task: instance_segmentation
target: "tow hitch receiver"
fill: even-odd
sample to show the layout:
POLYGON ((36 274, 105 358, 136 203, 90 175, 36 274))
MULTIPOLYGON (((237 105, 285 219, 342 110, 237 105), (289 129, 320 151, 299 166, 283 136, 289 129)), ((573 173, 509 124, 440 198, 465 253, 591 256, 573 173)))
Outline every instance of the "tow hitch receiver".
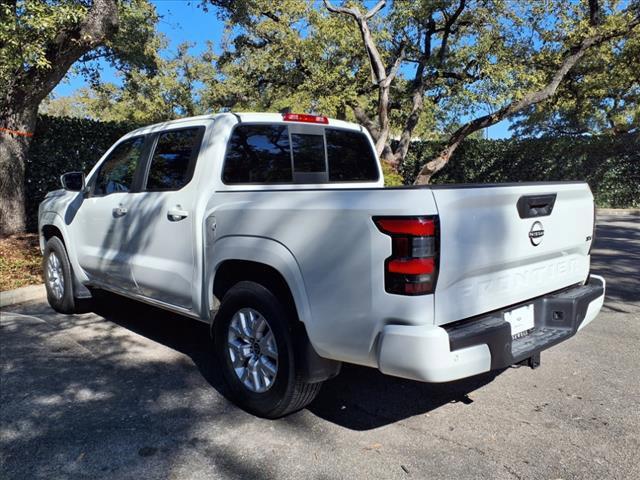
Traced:
POLYGON ((527 358, 518 363, 518 365, 527 366, 529 366, 531 369, 535 369, 539 367, 541 362, 541 354, 542 353, 538 352, 527 358))

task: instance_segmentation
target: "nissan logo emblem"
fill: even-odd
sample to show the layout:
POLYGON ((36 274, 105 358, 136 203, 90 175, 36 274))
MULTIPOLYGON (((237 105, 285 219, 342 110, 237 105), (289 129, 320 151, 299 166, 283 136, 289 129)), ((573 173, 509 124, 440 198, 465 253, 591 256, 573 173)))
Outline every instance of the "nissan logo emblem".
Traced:
POLYGON ((531 242, 533 246, 538 246, 542 241, 544 235, 544 231, 543 226, 539 220, 533 223, 528 235, 531 242))

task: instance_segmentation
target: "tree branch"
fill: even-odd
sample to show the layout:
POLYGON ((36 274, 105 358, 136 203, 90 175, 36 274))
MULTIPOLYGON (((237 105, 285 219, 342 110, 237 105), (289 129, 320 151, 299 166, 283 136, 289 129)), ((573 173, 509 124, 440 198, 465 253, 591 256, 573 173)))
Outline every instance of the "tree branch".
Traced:
POLYGON ((405 58, 406 52, 406 43, 403 41, 400 46, 399 52, 389 72, 386 76, 385 80, 383 81, 383 85, 386 87, 390 86, 391 83, 395 78, 401 65, 405 58))
MULTIPOLYGON (((366 52, 368 56, 374 82, 378 87, 377 124, 375 129, 376 137, 376 150, 379 155, 390 153, 390 148, 386 148, 390 130, 388 106, 391 82, 397 73, 400 63, 405 54, 403 47, 399 55, 400 60, 395 62, 388 76, 386 67, 369 28, 368 21, 385 6, 387 0, 380 0, 369 10, 364 14, 356 7, 351 8, 343 7, 336 7, 328 0, 324 0, 324 4, 328 11, 351 16, 359 27, 366 52)), ((368 127, 373 126, 373 122, 369 122, 367 127, 373 136, 375 131, 368 127)))
POLYGON ((432 160, 423 166, 415 182, 417 184, 427 184, 432 175, 444 167, 459 144, 468 136, 474 132, 495 124, 531 106, 551 98, 556 92, 560 83, 568 73, 584 55, 589 49, 612 39, 627 34, 640 24, 640 15, 636 17, 623 27, 610 32, 595 34, 585 38, 577 45, 567 51, 563 60, 548 84, 541 89, 527 94, 520 100, 512 102, 493 113, 479 117, 463 125, 452 134, 443 150, 432 160))
POLYGON ((366 21, 367 20, 368 20, 374 16, 379 11, 385 6, 386 2, 386 0, 379 0, 377 4, 373 7, 364 15, 366 21))
POLYGON ((24 90, 24 104, 31 103, 38 103, 48 95, 64 76, 74 62, 87 52, 95 48, 104 42, 106 38, 115 32, 118 26, 118 6, 116 0, 95 0, 83 20, 76 29, 61 31, 47 48, 46 55, 50 68, 44 69, 33 67, 23 73, 21 86, 24 90))
POLYGON ((446 21, 444 26, 443 35, 442 41, 438 53, 438 59, 441 66, 444 61, 445 55, 449 37, 451 35, 453 26, 460 16, 465 8, 466 4, 466 0, 460 0, 459 4, 457 8, 451 16, 446 15, 446 9, 443 13, 445 17, 446 21))
POLYGON ((355 116, 357 121, 361 124, 365 126, 373 138, 374 142, 378 140, 379 136, 379 128, 375 123, 367 114, 357 103, 354 102, 349 104, 355 116))
POLYGON ((381 0, 371 9, 367 13, 363 15, 357 7, 352 8, 342 7, 334 7, 329 0, 324 0, 324 5, 330 12, 348 15, 354 18, 361 32, 362 39, 369 58, 375 83, 380 84, 386 77, 386 70, 380 53, 372 37, 367 21, 385 5, 386 0, 381 0))

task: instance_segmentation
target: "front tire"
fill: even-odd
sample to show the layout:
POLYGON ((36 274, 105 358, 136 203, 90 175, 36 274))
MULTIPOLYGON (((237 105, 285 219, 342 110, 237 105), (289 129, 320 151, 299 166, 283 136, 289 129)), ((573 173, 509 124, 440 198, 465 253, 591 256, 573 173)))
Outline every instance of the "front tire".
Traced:
POLYGON ((71 266, 64 244, 59 238, 54 236, 47 240, 43 255, 43 266, 44 278, 48 302, 53 309, 60 313, 69 314, 78 312, 78 301, 74 298, 73 277, 71 266))
POLYGON ((215 350, 231 399, 243 409, 258 416, 266 418, 278 418, 303 408, 315 398, 323 383, 309 383, 304 380, 300 363, 295 354, 294 342, 297 337, 294 332, 295 314, 278 300, 273 293, 259 283, 243 281, 232 287, 224 297, 214 325, 214 340, 215 350))

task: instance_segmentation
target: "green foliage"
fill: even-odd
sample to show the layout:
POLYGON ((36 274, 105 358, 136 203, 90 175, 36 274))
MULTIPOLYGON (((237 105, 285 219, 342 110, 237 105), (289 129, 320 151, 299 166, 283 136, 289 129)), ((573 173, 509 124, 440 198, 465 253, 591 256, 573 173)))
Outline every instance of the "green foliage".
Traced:
MULTIPOLYGON (((50 97, 41 104, 40 113, 53 116, 70 116, 110 122, 129 121, 147 124, 170 120, 180 117, 200 115, 209 112, 200 100, 203 82, 214 75, 212 45, 203 53, 196 56, 189 53, 191 44, 181 43, 172 55, 161 55, 159 50, 153 54, 153 64, 158 67, 154 72, 144 67, 133 67, 129 69, 122 84, 106 83, 95 84, 88 88, 81 88, 71 96, 55 98, 50 97)), ((164 46, 167 42, 159 35, 156 39, 164 46)))
POLYGON ((607 133, 618 134, 640 130, 640 28, 636 28, 625 38, 613 43, 605 44, 589 52, 571 72, 560 86, 557 96, 552 100, 527 109, 517 120, 513 128, 518 135, 574 135, 607 133))
POLYGON ((90 120, 73 118, 59 118, 40 115, 26 163, 25 179, 27 228, 33 231, 37 226, 37 207, 47 192, 61 188, 59 179, 61 174, 70 171, 83 171, 87 173, 111 145, 124 134, 141 126, 137 124, 124 122, 99 122, 90 120))
MULTIPOLYGON (((63 34, 77 35, 90 10, 92 2, 85 0, 19 0, 12 2, 0 2, 0 88, 7 88, 17 82, 27 81, 36 74, 43 74, 53 69, 52 59, 57 50, 63 34)), ((154 60, 159 45, 156 35, 155 27, 158 20, 155 8, 148 0, 123 0, 118 2, 118 27, 117 32, 92 48, 78 59, 73 69, 84 76, 94 84, 99 83, 100 71, 98 60, 103 59, 125 74, 132 68, 145 68, 151 70, 155 69, 154 60)))
POLYGON ((384 184, 386 187, 399 186, 403 185, 403 177, 393 169, 390 165, 386 163, 382 163, 382 166, 384 178, 384 184))
POLYGON ((47 55, 47 50, 54 41, 58 32, 65 30, 72 30, 76 28, 85 16, 88 10, 88 2, 68 1, 47 2, 34 0, 23 0, 16 2, 1 2, 0 7, 0 65, 0 85, 6 85, 11 83, 17 71, 30 69, 43 70, 49 69, 51 65, 47 55))
POLYGON ((224 53, 217 59, 215 76, 205 80, 206 90, 202 100, 212 109, 229 108, 236 110, 276 111, 287 108, 297 111, 316 112, 344 119, 347 114, 347 103, 357 101, 362 90, 370 90, 366 54, 362 51, 358 29, 349 19, 329 16, 321 4, 299 0, 284 0, 276 2, 269 0, 211 0, 225 24, 226 32, 222 48, 224 53))
MULTIPOLYGON (((598 207, 623 208, 640 208, 640 135, 629 134, 618 136, 567 137, 496 140, 486 140, 468 139, 457 149, 447 166, 432 177, 432 183, 489 183, 535 181, 567 181, 574 180, 587 181, 592 189, 598 207)), ((405 179, 405 184, 411 184, 423 164, 443 146, 437 142, 416 142, 412 146, 406 159, 400 169, 405 179)))

